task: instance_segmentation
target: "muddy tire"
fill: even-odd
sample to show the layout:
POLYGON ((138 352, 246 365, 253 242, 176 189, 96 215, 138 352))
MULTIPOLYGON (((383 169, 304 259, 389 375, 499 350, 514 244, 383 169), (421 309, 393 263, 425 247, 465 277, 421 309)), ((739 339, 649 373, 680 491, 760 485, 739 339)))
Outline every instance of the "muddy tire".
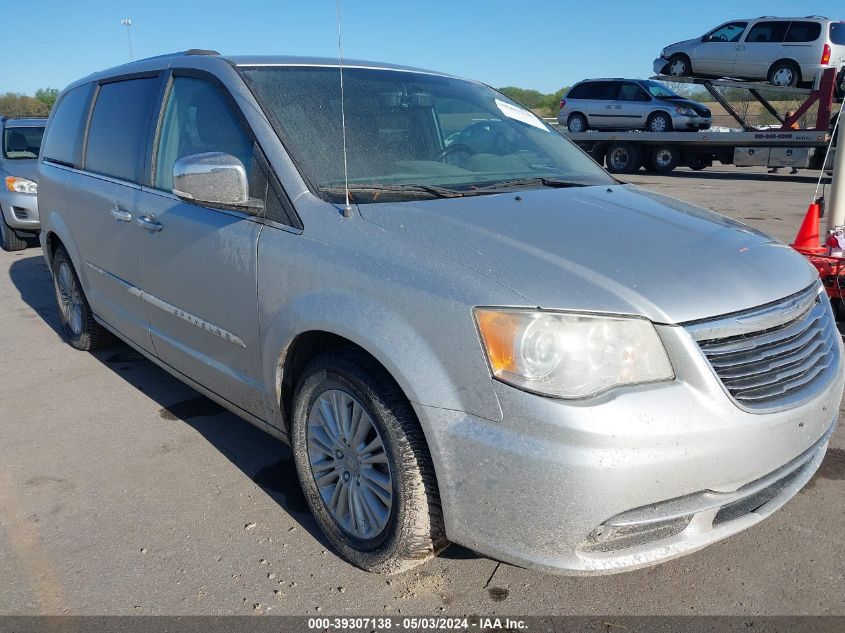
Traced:
POLYGON ((390 375, 372 358, 352 347, 328 352, 314 359, 304 371, 296 389, 293 409, 291 436, 294 456, 301 485, 308 504, 319 526, 333 547, 348 561, 366 571, 387 574, 402 572, 431 558, 447 545, 435 473, 424 435, 410 403, 390 375))
POLYGON ((52 264, 53 280, 63 329, 69 344, 79 350, 90 351, 112 344, 115 340, 114 336, 95 320, 81 286, 79 279, 64 247, 60 246, 53 257, 52 264))

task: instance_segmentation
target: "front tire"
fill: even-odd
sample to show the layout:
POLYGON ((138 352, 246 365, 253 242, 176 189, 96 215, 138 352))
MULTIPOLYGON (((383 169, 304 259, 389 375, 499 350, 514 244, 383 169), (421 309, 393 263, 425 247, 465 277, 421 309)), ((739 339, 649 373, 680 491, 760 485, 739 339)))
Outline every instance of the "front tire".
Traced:
POLYGON ((294 456, 302 489, 317 523, 333 547, 348 561, 366 571, 389 574, 402 572, 429 559, 447 545, 435 474, 424 436, 409 401, 386 371, 370 357, 352 348, 326 352, 310 363, 297 386, 293 409, 291 434, 294 456))
POLYGON ((6 223, 5 219, 2 215, 2 210, 0 210, 0 248, 8 252, 20 251, 27 248, 27 242, 18 236, 16 232, 6 223))
POLYGON ((672 131, 673 127, 671 117, 667 114, 663 112, 656 112, 649 117, 646 123, 645 131, 659 133, 668 132, 672 131))
POLYGON ((94 350, 112 343, 114 339, 110 332, 98 323, 94 318, 74 268, 64 247, 60 246, 53 256, 52 265, 54 286, 59 307, 60 317, 65 334, 70 345, 79 350, 88 351, 94 350))
POLYGON ((669 76, 690 76, 692 72, 690 59, 686 55, 680 54, 676 54, 670 58, 664 69, 665 74, 669 76))

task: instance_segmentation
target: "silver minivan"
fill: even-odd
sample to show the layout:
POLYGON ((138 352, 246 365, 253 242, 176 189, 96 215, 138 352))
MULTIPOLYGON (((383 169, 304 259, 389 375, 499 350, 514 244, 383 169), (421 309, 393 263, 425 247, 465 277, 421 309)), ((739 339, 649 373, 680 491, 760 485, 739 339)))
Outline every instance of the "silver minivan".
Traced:
POLYGON ((814 16, 799 18, 777 18, 766 16, 760 18, 736 20, 724 23, 703 36, 667 46, 654 62, 654 73, 674 76, 733 77, 743 79, 768 81, 777 86, 794 86, 813 83, 819 71, 832 67, 841 70, 845 64, 845 22, 814 16))
POLYGON ((592 79, 579 82, 569 89, 560 102, 560 109, 556 119, 572 133, 584 132, 592 128, 599 129, 640 130, 659 133, 673 131, 696 131, 708 129, 712 123, 712 113, 706 106, 676 94, 662 83, 651 80, 612 79, 592 79))
POLYGON ((451 541, 516 565, 574 574, 620 572, 664 561, 696 550, 757 523, 787 502, 818 469, 836 423, 845 380, 841 341, 816 271, 795 250, 742 224, 671 198, 618 182, 533 113, 483 84, 429 71, 383 64, 286 57, 222 57, 207 51, 190 51, 132 63, 79 80, 63 91, 49 120, 39 166, 40 240, 54 280, 64 330, 71 345, 86 351, 120 338, 153 362, 261 429, 291 444, 302 489, 317 523, 337 552, 362 569, 389 574, 407 569, 434 555, 451 541))

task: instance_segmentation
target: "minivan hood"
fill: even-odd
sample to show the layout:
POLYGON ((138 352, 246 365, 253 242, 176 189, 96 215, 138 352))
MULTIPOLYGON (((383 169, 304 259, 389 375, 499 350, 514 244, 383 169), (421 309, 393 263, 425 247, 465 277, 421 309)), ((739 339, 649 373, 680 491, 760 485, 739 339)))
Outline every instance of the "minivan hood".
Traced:
POLYGON ((565 309, 643 315, 658 323, 682 323, 759 306, 804 289, 818 278, 815 269, 790 247, 741 223, 672 198, 627 185, 557 189, 543 189, 452 199, 366 204, 359 207, 365 219, 498 281, 526 298, 523 304, 548 309, 565 309))
POLYGON ((37 181, 37 159, 20 159, 10 160, 12 159, 6 161, 4 168, 10 175, 37 181))

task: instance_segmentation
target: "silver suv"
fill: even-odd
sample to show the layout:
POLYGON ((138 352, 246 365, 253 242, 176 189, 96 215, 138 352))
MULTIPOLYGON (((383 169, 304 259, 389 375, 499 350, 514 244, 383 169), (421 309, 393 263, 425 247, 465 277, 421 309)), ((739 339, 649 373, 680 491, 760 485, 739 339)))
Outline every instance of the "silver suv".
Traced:
POLYGON ((335 60, 281 57, 230 57, 190 52, 135 62, 79 80, 62 93, 48 125, 40 165, 41 243, 53 277, 69 344, 87 351, 118 337, 171 373, 258 427, 291 443, 299 480, 316 521, 337 552, 363 569, 392 574, 422 562, 452 541, 513 564, 572 573, 618 573, 688 553, 759 522, 790 499, 817 471, 836 421, 845 379, 841 341, 816 271, 798 253, 740 223, 661 195, 618 183, 562 135, 507 97, 480 83, 405 67, 351 61, 341 72, 335 60), (677 275, 677 253, 686 253, 692 263, 677 275))
POLYGON ((0 143, 2 147, 0 154, 0 233, 0 248, 7 251, 24 250, 27 246, 26 238, 34 238, 40 229, 37 200, 37 186, 36 171, 41 142, 47 120, 42 118, 8 118, 4 116, 0 118, 0 143))
POLYGON ((674 76, 730 77, 752 80, 765 80, 777 86, 793 86, 812 83, 819 71, 832 67, 842 69, 845 64, 845 22, 814 16, 799 18, 777 18, 766 16, 756 19, 735 20, 721 25, 701 37, 672 44, 663 49, 659 58, 654 61, 654 73, 674 76))
POLYGON ((577 133, 592 129, 644 130, 649 132, 694 131, 708 129, 712 123, 712 112, 701 104, 678 95, 661 83, 649 80, 609 79, 594 79, 580 82, 573 86, 560 101, 560 108, 557 118, 559 123, 566 126, 570 132, 577 133))

